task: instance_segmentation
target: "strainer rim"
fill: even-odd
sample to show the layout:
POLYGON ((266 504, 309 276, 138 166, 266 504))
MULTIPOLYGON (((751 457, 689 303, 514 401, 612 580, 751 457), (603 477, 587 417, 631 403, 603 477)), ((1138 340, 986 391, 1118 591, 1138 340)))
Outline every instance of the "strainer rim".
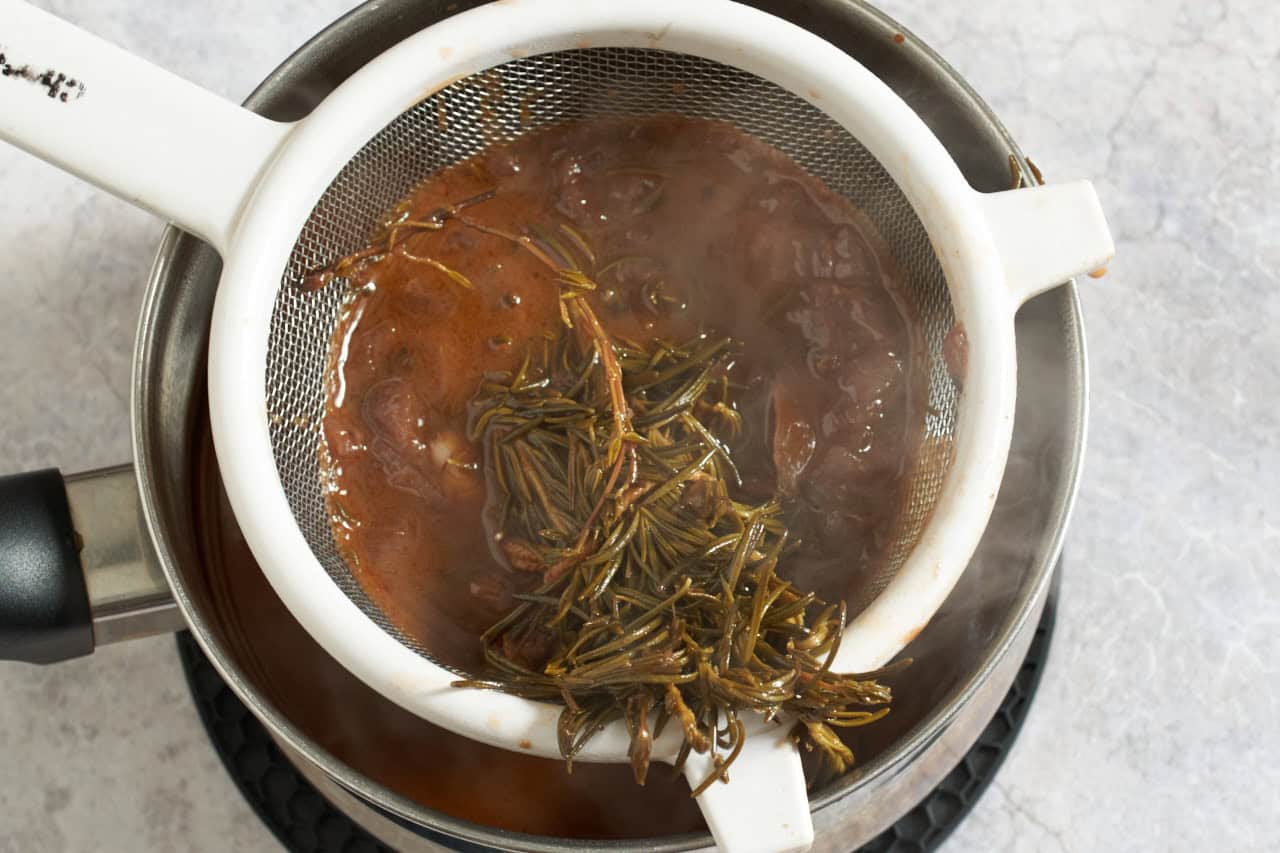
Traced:
MULTIPOLYGON (((217 300, 210 349, 210 403, 215 442, 232 507, 266 576, 291 611, 326 650, 376 690, 406 708, 471 737, 510 743, 553 731, 554 709, 508 696, 484 696, 487 717, 460 710, 451 718, 422 710, 443 703, 470 706, 472 694, 447 688, 453 674, 400 645, 338 591, 313 556, 287 507, 272 456, 262 389, 270 302, 263 302, 262 282, 277 282, 289 249, 314 204, 340 169, 372 134, 436 87, 456 79, 462 51, 435 69, 430 86, 422 87, 421 56, 443 56, 444 42, 488 16, 528 13, 547 3, 525 0, 517 5, 476 9, 446 21, 468 27, 435 26, 410 37, 348 80, 308 118, 293 127, 277 159, 257 189, 233 239, 217 300), (494 714, 509 714, 515 723, 493 725, 494 714), (353 106, 371 129, 351 121, 353 106), (417 86, 403 70, 418 69, 417 86), (271 203, 301 197, 307 204, 271 203), (335 145, 335 129, 345 130, 335 145)), ((953 290, 966 281, 977 294, 968 302, 957 300, 957 317, 971 329, 971 378, 960 406, 960 427, 978 450, 957 451, 956 470, 980 476, 949 478, 939 502, 952 490, 968 500, 966 515, 977 520, 930 569, 925 585, 931 615, 958 577, 983 530, 999 481, 1011 429, 1013 370, 1012 311, 1004 298, 1000 268, 972 192, 939 142, 900 99, 852 58, 804 30, 785 24, 826 49, 782 56, 775 48, 761 64, 743 65, 742 29, 709 53, 688 49, 681 28, 633 31, 635 46, 672 46, 757 73, 828 112, 853 98, 839 98, 860 79, 861 95, 872 92, 881 110, 893 110, 898 123, 882 142, 856 134, 896 177, 908 171, 901 184, 929 232, 953 290), (921 192, 909 192, 927 172, 932 207, 921 208, 921 192), (798 83, 800 68, 812 72, 808 79, 829 81, 830 90, 798 83), (981 454, 991 464, 970 473, 965 452, 981 454), (938 211, 944 211, 948 233, 938 236, 938 211)), ((640 4, 610 5, 608 14, 576 21, 578 28, 555 39, 542 28, 523 29, 535 38, 502 41, 501 56, 474 50, 464 57, 486 69, 514 53, 581 47, 583 40, 617 27, 618 10, 640 4)), ((626 739, 599 737, 582 760, 624 760, 626 739)), ((652 22, 656 6, 676 22, 691 14, 689 5, 644 3, 645 20, 652 22)), ((893 614, 872 604, 868 624, 893 622, 893 614)), ((901 645, 864 652, 866 659, 891 656, 901 645)), ((715 5, 747 9, 725 0, 695 6, 705 12, 715 5)), ((904 639, 916 620, 911 621, 897 636, 904 639)), ((723 35, 724 21, 718 20, 714 35, 723 35)), ((554 737, 543 751, 554 754, 554 737)), ((899 577, 912 568, 912 554, 899 577)), ((869 108, 859 101, 856 114, 869 108)))

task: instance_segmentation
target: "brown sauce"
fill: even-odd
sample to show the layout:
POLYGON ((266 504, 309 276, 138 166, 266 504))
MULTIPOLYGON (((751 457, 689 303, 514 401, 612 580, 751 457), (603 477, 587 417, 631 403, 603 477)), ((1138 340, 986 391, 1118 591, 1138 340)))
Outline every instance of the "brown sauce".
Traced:
POLYGON ((542 759, 478 743, 430 724, 382 697, 337 663, 297 623, 266 580, 244 540, 223 493, 206 424, 196 450, 196 527, 215 625, 220 626, 231 655, 262 695, 301 733, 348 766, 405 798, 461 819, 504 830, 557 837, 594 839, 643 838, 706 831, 699 812, 682 779, 670 785, 670 768, 654 768, 645 787, 636 786, 629 766, 576 763, 570 775, 561 761, 542 759))
POLYGON ((589 248, 599 289, 590 298, 609 333, 639 339, 683 340, 703 331, 740 340, 743 356, 729 369, 744 427, 732 447, 746 500, 782 494, 792 535, 803 543, 779 572, 829 600, 840 600, 877 571, 886 554, 924 414, 919 333, 904 303, 888 248, 864 215, 776 150, 722 123, 662 117, 572 124, 528 135, 433 176, 406 204, 411 219, 496 188, 496 194, 438 230, 415 234, 396 252, 366 267, 336 335, 324 433, 331 464, 335 536, 362 586, 393 623, 447 665, 474 671, 479 663, 479 635, 512 606, 512 595, 535 584, 537 576, 513 571, 493 555, 483 521, 485 490, 480 451, 467 440, 468 408, 487 371, 511 370, 560 328, 558 290, 552 272, 523 248, 473 225, 521 234, 537 226, 582 257, 589 248))

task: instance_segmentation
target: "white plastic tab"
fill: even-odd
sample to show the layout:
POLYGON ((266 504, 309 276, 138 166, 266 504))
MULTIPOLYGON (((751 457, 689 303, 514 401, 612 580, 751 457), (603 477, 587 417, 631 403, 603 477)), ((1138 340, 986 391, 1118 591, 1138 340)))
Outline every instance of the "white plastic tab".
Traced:
POLYGON ((1004 268, 1006 281, 1015 309, 1032 297, 1081 274, 1104 266, 1115 254, 1114 244, 1095 190, 1089 180, 979 195, 980 206, 986 217, 1004 268))
MULTIPOLYGON (((739 756, 727 771, 729 782, 713 782, 698 798, 698 803, 719 850, 729 853, 797 853, 808 850, 813 845, 814 831, 799 750, 788 735, 788 725, 752 729, 739 756)), ((702 782, 714 771, 710 756, 691 753, 683 771, 692 788, 702 782)))

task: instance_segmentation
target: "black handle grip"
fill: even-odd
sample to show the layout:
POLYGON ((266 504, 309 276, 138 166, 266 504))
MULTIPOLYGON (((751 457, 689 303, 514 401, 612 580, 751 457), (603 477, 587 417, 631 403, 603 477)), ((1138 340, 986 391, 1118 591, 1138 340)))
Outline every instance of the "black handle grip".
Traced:
POLYGON ((51 469, 0 478, 0 659, 46 664, 92 653, 94 646, 90 606, 63 478, 59 471, 51 469))

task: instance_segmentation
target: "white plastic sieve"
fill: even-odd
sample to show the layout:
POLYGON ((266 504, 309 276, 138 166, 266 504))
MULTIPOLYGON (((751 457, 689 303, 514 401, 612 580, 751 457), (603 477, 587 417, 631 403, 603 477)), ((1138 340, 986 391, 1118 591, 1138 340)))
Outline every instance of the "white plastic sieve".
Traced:
MULTIPOLYGON (((300 275, 363 245, 380 216, 424 177, 497 141, 566 119, 663 111, 726 120, 780 148, 872 216, 903 272, 930 344, 933 453, 918 465, 896 560, 850 624, 834 669, 861 672, 885 663, 922 628, 951 589, 982 534, 1001 479, 1012 426, 1015 379, 1013 313, 1026 298, 1108 260, 1114 250, 1094 192, 1086 182, 986 195, 971 190, 940 144, 907 105, 852 58, 801 28, 728 0, 505 0, 448 19, 404 41, 362 68, 300 123, 274 123, 208 94, 16 0, 0 0, 0 41, 10 65, 27 62, 32 73, 0 79, 0 132, 5 138, 189 229, 216 246, 224 259, 209 352, 210 409, 219 463, 233 509, 257 560, 286 606, 327 651, 370 686, 416 714, 472 738, 553 758, 558 708, 506 695, 450 688, 455 676, 405 641, 363 595, 334 550, 321 498, 315 424, 323 403, 323 374, 342 284, 308 295, 290 286, 300 275), (970 346, 962 394, 942 367, 941 341, 954 322, 963 323, 970 346), (476 91, 495 84, 509 92, 539 90, 528 120, 489 102, 480 118, 476 91), (435 122, 440 109, 450 117, 443 130, 435 122)), ((813 839, 799 757, 780 727, 754 730, 726 785, 713 785, 698 799, 719 845, 736 851, 804 849, 813 839)), ((577 760, 627 762, 628 735, 619 723, 595 737, 577 760)), ((680 744, 671 726, 652 754, 669 762, 680 744)), ((708 760, 694 754, 685 771, 698 782, 710 772, 708 760)))

